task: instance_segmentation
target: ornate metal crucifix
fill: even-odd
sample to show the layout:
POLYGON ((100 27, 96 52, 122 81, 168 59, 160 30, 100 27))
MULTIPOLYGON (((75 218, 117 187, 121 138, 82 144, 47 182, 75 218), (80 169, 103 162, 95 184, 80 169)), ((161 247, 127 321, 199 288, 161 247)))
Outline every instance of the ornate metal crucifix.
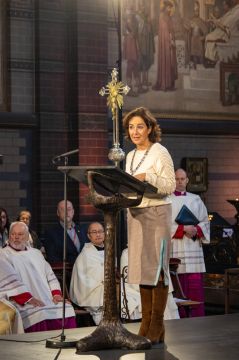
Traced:
POLYGON ((118 166, 119 162, 125 158, 125 152, 120 148, 119 137, 119 109, 121 109, 123 105, 123 95, 127 95, 130 89, 127 85, 124 85, 120 80, 118 83, 118 72, 116 68, 113 68, 111 75, 111 80, 106 86, 100 89, 99 94, 102 96, 108 95, 107 100, 107 105, 110 109, 112 114, 113 126, 113 146, 110 150, 108 156, 109 159, 115 162, 115 165, 118 166))

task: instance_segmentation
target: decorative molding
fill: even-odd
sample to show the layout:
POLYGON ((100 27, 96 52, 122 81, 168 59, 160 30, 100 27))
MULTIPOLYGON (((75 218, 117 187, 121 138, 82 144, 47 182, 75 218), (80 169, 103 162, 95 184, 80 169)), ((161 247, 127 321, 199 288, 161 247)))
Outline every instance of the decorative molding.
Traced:
POLYGON ((106 75, 108 74, 107 67, 107 62, 102 64, 103 63, 87 63, 79 62, 78 73, 89 73, 106 74, 106 75))
POLYGON ((41 72, 61 73, 63 73, 65 70, 65 66, 64 61, 58 61, 44 60, 40 59, 39 62, 39 68, 41 72))
POLYGON ((105 27, 106 30, 108 26, 107 23, 107 16, 104 14, 101 15, 97 13, 95 14, 84 12, 86 13, 80 12, 79 13, 79 20, 80 24, 95 25, 101 25, 101 29, 103 24, 105 27))
POLYGON ((169 119, 161 119, 157 118, 163 133, 168 134, 183 134, 216 135, 239 135, 239 120, 208 120, 196 119, 191 120, 169 119))
POLYGON ((4 112, 0 112, 0 128, 6 128, 4 129, 13 128, 37 128, 38 124, 38 120, 36 115, 27 113, 18 113, 4 112))
POLYGON ((11 59, 9 63, 10 69, 13 70, 19 70, 28 71, 32 72, 34 70, 35 66, 33 61, 31 60, 15 60, 11 59))
POLYGON ((28 8, 33 6, 34 0, 11 0, 11 8, 28 8))
POLYGON ((63 11, 55 10, 57 9, 49 10, 45 10, 39 9, 39 17, 41 20, 41 22, 62 23, 66 22, 65 21, 65 14, 63 11))
POLYGON ((28 19, 32 20, 34 16, 34 11, 30 10, 11 9, 8 12, 8 16, 11 18, 20 18, 26 20, 24 19, 28 19))

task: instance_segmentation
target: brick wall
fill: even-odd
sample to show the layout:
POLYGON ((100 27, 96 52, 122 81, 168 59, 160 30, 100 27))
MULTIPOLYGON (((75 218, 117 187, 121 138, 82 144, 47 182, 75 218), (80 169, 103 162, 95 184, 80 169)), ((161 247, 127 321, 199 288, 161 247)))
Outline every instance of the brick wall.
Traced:
MULTIPOLYGON (((99 91, 101 87, 107 83, 108 57, 108 44, 107 40, 108 36, 107 27, 107 1, 86 1, 77 0, 77 7, 78 12, 77 16, 78 50, 77 48, 78 58, 78 94, 79 114, 78 118, 79 140, 80 151, 79 156, 79 161, 80 165, 103 165, 107 164, 108 142, 107 116, 106 107, 106 100, 99 96, 99 91)), ((88 204, 86 197, 88 192, 87 188, 84 184, 80 184, 80 218, 87 220, 101 217, 101 213, 92 206, 88 204)))
POLYGON ((31 152, 32 146, 30 139, 30 130, 21 131, 15 130, 1 129, 0 134, 0 152, 3 156, 3 162, 0 166, 0 195, 1 203, 0 207, 6 208, 10 219, 12 221, 16 220, 18 213, 22 207, 31 208, 32 204, 31 193, 31 184, 32 174, 31 170, 32 166, 31 152))
POLYGON ((34 112, 35 95, 34 84, 34 24, 33 20, 34 16, 33 6, 33 2, 25 1, 14 1, 12 2, 7 2, 9 5, 8 19, 10 32, 9 30, 10 37, 9 40, 10 44, 9 62, 10 71, 9 92, 11 94, 10 105, 10 110, 13 112, 22 112, 29 113, 34 112))

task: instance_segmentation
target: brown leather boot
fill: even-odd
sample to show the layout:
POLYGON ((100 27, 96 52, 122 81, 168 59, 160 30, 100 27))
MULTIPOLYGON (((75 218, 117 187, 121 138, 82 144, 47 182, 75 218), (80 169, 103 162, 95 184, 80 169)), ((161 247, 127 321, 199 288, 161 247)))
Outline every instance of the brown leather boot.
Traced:
POLYGON ((152 306, 152 292, 153 288, 152 286, 140 285, 141 304, 142 308, 142 317, 141 326, 138 335, 142 336, 146 336, 146 335, 148 331, 151 320, 152 306))
POLYGON ((152 295, 152 311, 151 320, 148 332, 147 331, 146 337, 151 340, 152 344, 155 344, 160 342, 164 342, 164 338, 165 332, 163 317, 164 317, 164 311, 166 306, 168 294, 168 286, 165 286, 163 282, 159 281, 157 286, 153 288, 152 295))

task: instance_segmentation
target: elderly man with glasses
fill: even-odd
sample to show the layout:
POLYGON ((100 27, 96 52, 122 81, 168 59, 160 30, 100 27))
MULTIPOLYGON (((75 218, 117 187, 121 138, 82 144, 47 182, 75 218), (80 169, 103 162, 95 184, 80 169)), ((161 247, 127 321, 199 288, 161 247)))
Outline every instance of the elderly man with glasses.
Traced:
POLYGON ((70 296, 73 303, 83 307, 89 311, 96 325, 98 325, 103 315, 103 304, 104 282, 104 227, 98 222, 94 222, 89 225, 87 235, 90 241, 89 243, 85 243, 84 248, 78 256, 73 267, 70 289, 70 296))

